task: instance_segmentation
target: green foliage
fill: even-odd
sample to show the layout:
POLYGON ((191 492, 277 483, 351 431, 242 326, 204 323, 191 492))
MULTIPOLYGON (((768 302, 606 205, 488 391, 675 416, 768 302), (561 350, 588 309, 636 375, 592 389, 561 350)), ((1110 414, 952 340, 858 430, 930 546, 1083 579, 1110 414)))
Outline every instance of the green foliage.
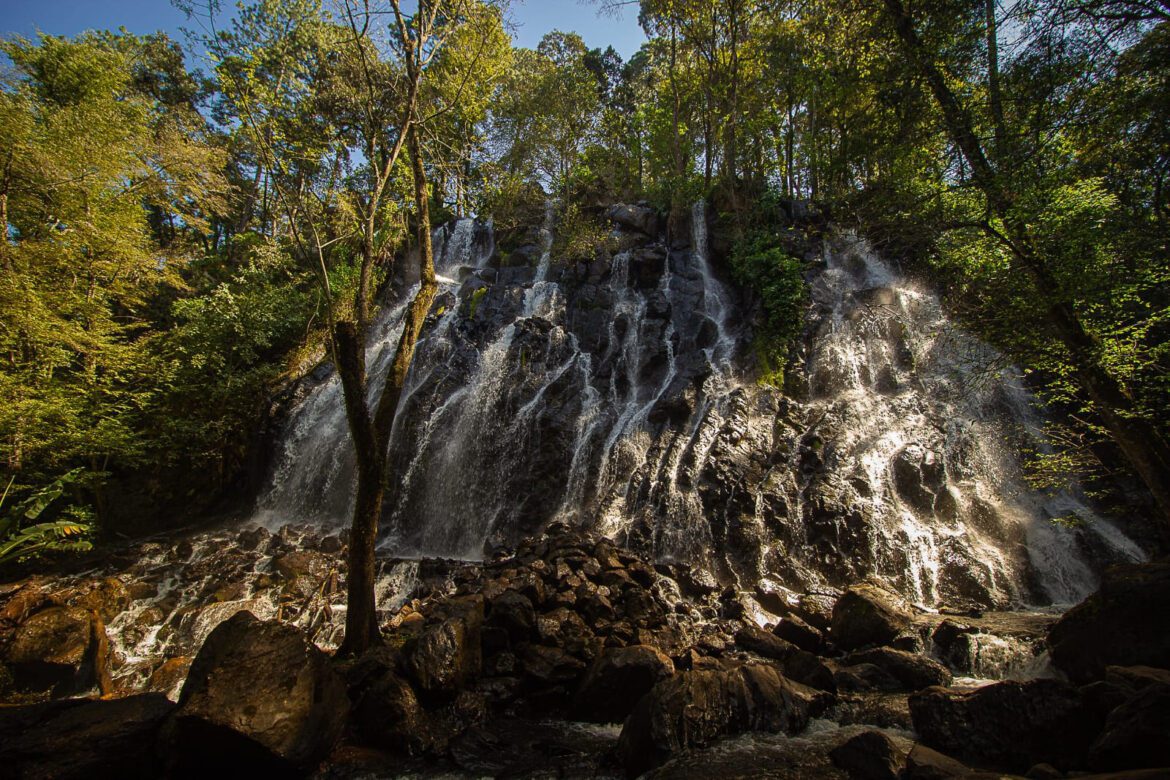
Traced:
POLYGON ((304 339, 316 303, 304 289, 313 283, 304 273, 298 273, 289 256, 272 245, 261 245, 236 273, 204 294, 178 300, 173 306, 174 328, 151 339, 150 381, 155 390, 145 411, 150 422, 152 455, 156 462, 178 464, 228 473, 244 459, 250 435, 262 418, 270 391, 286 371, 281 359, 304 339))
POLYGON ((592 259, 594 253, 610 244, 610 229, 604 221, 587 213, 576 203, 569 203, 561 208, 557 218, 552 251, 555 257, 565 260, 592 259))
POLYGON ((765 230, 758 230, 737 242, 732 255, 732 267, 735 280, 745 288, 753 290, 761 302, 762 316, 755 333, 753 345, 760 363, 761 382, 782 388, 790 349, 801 332, 807 306, 808 292, 804 277, 804 263, 787 252, 778 236, 765 230))
POLYGON ((487 293, 488 287, 482 287, 475 290, 470 297, 468 307, 468 319, 474 320, 477 309, 480 303, 487 293))
POLYGON ((24 498, 6 508, 15 479, 11 477, 0 499, 0 565, 16 561, 32 559, 49 552, 80 552, 92 549, 92 543, 86 538, 91 531, 89 511, 73 504, 55 511, 59 519, 41 520, 42 516, 63 495, 67 488, 82 480, 83 469, 76 469, 61 476, 41 488, 30 490, 24 498))

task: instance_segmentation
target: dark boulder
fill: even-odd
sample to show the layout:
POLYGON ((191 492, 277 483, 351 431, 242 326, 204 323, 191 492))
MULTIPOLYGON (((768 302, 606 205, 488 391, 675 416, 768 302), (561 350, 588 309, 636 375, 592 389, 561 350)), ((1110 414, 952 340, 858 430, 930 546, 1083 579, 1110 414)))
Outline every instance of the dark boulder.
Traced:
POLYGON ((910 626, 910 614, 900 605, 898 597, 873 585, 862 585, 848 588, 833 608, 830 634, 834 643, 845 650, 853 650, 869 645, 881 645, 889 643, 910 626))
POLYGON ((427 627, 417 639, 410 640, 404 648, 406 670, 423 693, 454 693, 480 674, 482 667, 482 652, 481 635, 484 618, 484 604, 481 595, 450 600, 446 606, 451 614, 438 624, 427 627))
POLYGON ((504 629, 513 643, 528 641, 533 635, 536 625, 536 614, 531 600, 519 592, 509 590, 489 602, 489 610, 487 618, 487 625, 504 629))
POLYGON ((834 682, 838 691, 857 692, 892 692, 902 690, 902 685, 898 680, 885 670, 871 663, 856 663, 850 666, 840 667, 834 671, 834 682))
POLYGON ((363 744, 407 755, 419 755, 432 746, 431 723, 409 683, 391 671, 386 670, 364 684, 358 694, 351 718, 355 729, 363 744))
POLYGON ((872 664, 893 677, 904 689, 913 691, 932 686, 943 686, 950 685, 953 679, 951 672, 939 663, 924 656, 886 647, 851 653, 845 660, 846 667, 858 664, 872 664))
POLYGON ((162 769, 155 746, 160 727, 175 707, 164 695, 150 693, 111 700, 92 700, 76 699, 0 709, 0 776, 28 779, 87 780, 94 778, 145 778, 162 776, 162 769))
POLYGON ((620 204, 615 204, 608 209, 605 216, 624 228, 636 231, 651 237, 657 236, 660 226, 657 211, 647 206, 620 204))
POLYGON ((1118 566, 1106 570, 1098 591, 1070 610, 1050 629, 1047 641, 1053 664, 1078 683, 1102 678, 1108 665, 1132 666, 1136 664, 1170 669, 1170 624, 1165 617, 1170 614, 1170 560, 1155 563, 1118 566))
POLYGON ((823 640, 822 632, 795 615, 787 615, 773 628, 773 632, 776 636, 789 642, 804 651, 815 652, 819 649, 823 640))
POLYGON ((791 643, 769 632, 749 624, 740 629, 735 636, 735 642, 737 646, 767 658, 782 660, 786 658, 799 648, 791 643))
POLYGON ((831 750, 829 755, 834 765, 844 770, 851 780, 899 780, 906 757, 906 751, 898 746, 888 736, 878 731, 866 731, 851 738, 831 750))
POLYGON ((1 660, 10 668, 14 689, 26 691, 50 691, 57 696, 74 695, 95 688, 108 688, 109 670, 108 641, 103 624, 96 612, 74 607, 53 606, 34 614, 18 627, 1 660))
POLYGON ((328 658, 298 629, 276 621, 262 622, 244 610, 218 625, 210 634, 191 665, 167 739, 174 770, 189 775, 248 770, 282 772, 310 768, 330 750, 344 729, 348 706, 345 684, 333 669, 328 658))
MULTIPOLYGON (((905 769, 902 777, 906 780, 949 780, 953 778, 972 778, 981 774, 955 759, 934 750, 922 744, 915 744, 907 756, 905 769)), ((997 779, 1003 776, 995 775, 997 779)))
POLYGON ((999 769, 1021 772, 1038 763, 1048 763, 1065 770, 1084 767, 1088 748, 1102 727, 1099 714, 1089 707, 1075 688, 1058 680, 1038 679, 1026 682, 1007 681, 970 691, 941 688, 930 688, 910 696, 909 703, 914 728, 926 745, 967 761, 977 762, 999 769))
POLYGON ((788 681, 769 666, 758 665, 729 670, 706 670, 683 672, 660 683, 641 699, 623 726, 617 749, 619 757, 628 775, 635 776, 662 764, 673 755, 685 750, 704 746, 723 736, 753 731, 791 734, 802 730, 808 722, 811 702, 806 690, 788 681))
POLYGON ((519 647, 516 654, 521 669, 529 681, 539 684, 552 684, 576 682, 586 670, 586 664, 562 649, 532 644, 526 644, 519 647))
POLYGON ((814 688, 834 693, 837 689, 834 677, 834 670, 829 662, 811 653, 798 649, 787 657, 783 663, 783 669, 785 676, 794 681, 814 688))
POLYGON ((1170 767, 1170 685, 1156 682, 1143 686, 1129 699, 1108 714, 1102 734, 1089 749, 1089 765, 1093 770, 1104 771, 1170 767))
POLYGON ((659 682, 674 674, 674 665, 670 658, 653 646, 635 645, 621 648, 607 648, 596 659, 582 681, 576 695, 573 708, 574 716, 580 720, 604 723, 623 722, 639 700, 659 682))

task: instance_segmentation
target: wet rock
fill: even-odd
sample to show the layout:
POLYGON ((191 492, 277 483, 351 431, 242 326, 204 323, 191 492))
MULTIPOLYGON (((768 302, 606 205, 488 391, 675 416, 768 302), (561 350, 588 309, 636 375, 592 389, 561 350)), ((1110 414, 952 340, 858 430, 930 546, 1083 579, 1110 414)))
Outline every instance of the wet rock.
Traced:
POLYGON ((1134 691, 1140 691, 1152 685, 1162 685, 1170 687, 1170 670, 1144 666, 1111 666, 1106 668, 1106 681, 1125 686, 1134 691))
POLYGON ((407 755, 418 755, 430 748, 433 743, 430 720, 409 683, 388 668, 365 681, 357 695, 351 718, 354 728, 363 744, 407 755))
POLYGON ((833 608, 830 634, 834 643, 843 649, 852 650, 868 645, 881 645, 892 641, 911 625, 910 616, 901 606, 898 597, 873 585, 861 585, 848 588, 833 608))
POLYGON ((538 245, 532 244, 525 244, 512 251, 508 256, 504 258, 501 264, 503 268, 508 268, 536 266, 542 253, 542 249, 538 245))
POLYGON ((31 614, 46 605, 49 600, 49 594, 37 579, 31 579, 3 586, 4 590, 2 595, 5 599, 0 609, 0 628, 4 628, 10 625, 14 626, 20 624, 31 614))
POLYGON ((1133 666, 1137 664, 1170 669, 1170 631, 1166 630, 1165 616, 1170 614, 1170 560, 1153 563, 1119 566, 1106 570, 1098 591, 1070 610, 1051 628, 1047 641, 1053 664, 1076 682, 1085 682, 1101 678, 1109 665, 1133 666))
POLYGON ((642 645, 620 648, 608 648, 598 656, 582 681, 573 704, 574 718, 586 721, 604 723, 623 722, 639 700, 659 682, 674 674, 674 665, 670 658, 654 647, 642 645))
POLYGON ((839 691, 861 692, 874 691, 887 692, 898 691, 902 687, 898 680, 885 670, 873 664, 867 663, 857 663, 850 666, 839 668, 834 672, 834 683, 839 691))
POLYGON ((656 685, 637 705, 623 726, 618 746, 618 755, 628 775, 635 776, 661 764, 680 751, 704 746, 723 736, 751 731, 797 733, 808 723, 810 704, 807 695, 768 666, 750 666, 728 671, 694 671, 681 673, 656 685))
POLYGON ((524 595, 515 591, 507 591, 489 602, 490 610, 486 621, 489 626, 502 628, 514 644, 529 640, 533 636, 536 626, 536 614, 532 602, 524 595))
POLYGON ((114 577, 107 577, 82 586, 74 593, 68 595, 68 604, 86 611, 95 611, 104 622, 111 621, 127 608, 132 600, 130 592, 126 585, 114 577))
POLYGON ((823 640, 822 632, 809 624, 794 614, 790 614, 782 618, 773 629, 774 634, 801 649, 810 652, 816 652, 820 647, 823 640))
POLYGON ((802 594, 793 609, 793 613, 823 633, 830 630, 834 606, 839 598, 831 595, 819 594, 802 594))
POLYGON ((829 755, 834 765, 846 771, 850 780, 898 780, 907 755, 896 743, 883 733, 876 731, 867 731, 853 737, 830 751, 829 755))
POLYGON ((248 612, 239 612, 215 628, 198 652, 185 683, 167 739, 174 769, 186 775, 250 771, 289 773, 292 768, 310 768, 332 748, 344 726, 348 705, 344 683, 332 668, 328 658, 296 628, 275 621, 261 622, 248 612))
POLYGON ((321 579, 327 575, 332 562, 327 556, 312 550, 296 550, 274 557, 272 561, 273 569, 286 579, 292 580, 306 576, 321 579))
POLYGON ((404 649, 406 669, 421 691, 433 693, 453 693, 478 676, 482 668, 482 653, 481 634, 483 623, 484 601, 479 595, 450 601, 447 606, 454 613, 437 625, 427 627, 418 638, 407 643, 404 649))
POLYGON ((594 643, 594 638, 592 633, 578 614, 570 609, 561 607, 537 617, 537 634, 543 644, 563 648, 579 657, 592 656, 591 647, 594 643))
POLYGON ((1084 701, 1076 689, 1057 680, 1038 679, 1026 682, 1007 681, 970 691, 941 688, 931 688, 912 695, 909 701, 914 728, 927 745, 962 759, 1010 771, 1023 772, 1035 764, 1045 762, 1065 770, 1083 767, 1088 749, 1102 726, 1099 717, 1084 701))
POLYGON ((905 780, 949 780, 953 778, 969 778, 980 774, 959 761, 919 743, 914 745, 907 756, 904 776, 905 780))
POLYGON ((164 776, 154 745, 160 728, 175 705, 161 694, 149 693, 112 700, 75 699, 18 707, 0 708, 0 776, 29 779, 86 780, 93 778, 143 778, 164 776))
POLYGON ((963 675, 986 678, 1003 678, 1033 662, 1045 650, 1044 639, 1055 618, 1049 615, 1038 615, 1022 613, 987 613, 982 616, 950 617, 944 619, 929 631, 934 654, 951 669, 963 675))
POLYGON ((904 689, 913 691, 932 686, 943 686, 950 685, 953 678, 951 672, 939 663, 923 656, 889 648, 877 648, 850 654, 844 661, 847 666, 858 664, 872 664, 893 677, 904 689))
POLYGON ((1159 681, 1149 681, 1129 699, 1108 714, 1102 733, 1089 750, 1088 763, 1091 769, 1102 771, 1170 767, 1170 685, 1159 681))
POLYGON ((148 690, 168 695, 179 690, 189 671, 192 661, 190 657, 176 657, 167 659, 152 672, 146 686, 148 690))
POLYGON ((28 618, 15 632, 2 660, 11 669, 14 689, 28 691, 51 691, 57 696, 77 694, 108 683, 109 673, 108 641, 103 624, 96 614, 76 607, 55 606, 40 611, 28 618))
POLYGON ((517 652, 517 657, 526 676, 538 683, 546 684, 576 682, 586 670, 586 664, 562 649, 531 644, 521 645, 517 652))
POLYGON ((907 695, 903 693, 873 692, 869 693, 841 693, 837 702, 826 716, 842 725, 857 724, 909 731, 913 729, 909 708, 907 695))
POLYGON ((834 693, 838 689, 834 676, 834 670, 827 661, 811 653, 801 650, 795 650, 784 659, 783 668, 785 676, 794 681, 817 689, 834 693))
POLYGON ((606 213, 607 218, 628 229, 640 232, 645 235, 653 237, 657 236, 660 227, 657 211, 647 206, 620 204, 614 204, 606 213))
POLYGON ((740 647, 767 658, 778 660, 783 660, 793 653, 797 649, 795 645, 769 632, 752 625, 746 625, 735 634, 735 643, 740 647))
POLYGON ((945 471, 942 459, 933 452, 917 444, 911 444, 899 451, 892 461, 892 472, 895 489, 910 505, 923 512, 932 512, 939 495, 945 487, 945 471))

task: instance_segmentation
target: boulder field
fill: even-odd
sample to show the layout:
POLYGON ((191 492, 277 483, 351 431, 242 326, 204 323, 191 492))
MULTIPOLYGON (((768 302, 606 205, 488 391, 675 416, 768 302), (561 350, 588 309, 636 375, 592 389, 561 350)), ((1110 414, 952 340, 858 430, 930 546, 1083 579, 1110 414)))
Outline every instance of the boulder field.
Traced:
MULTIPOLYGON (((136 596, 119 578, 106 576, 57 592, 45 586, 7 587, 0 603, 0 648, 8 705, 0 708, 0 776, 69 778, 239 775, 340 777, 401 775, 671 777, 912 778, 969 777, 1170 777, 1170 677, 1166 654, 1166 563, 1110 569, 1099 592, 1063 616, 924 613, 873 581, 833 593, 751 595, 715 586, 681 567, 652 564, 605 539, 556 526, 483 564, 447 563, 414 587, 414 596, 384 618, 383 644, 358 658, 338 659, 319 648, 302 628, 238 609, 212 628, 192 659, 167 659, 153 672, 183 683, 175 701, 159 693, 108 689, 111 660, 105 628, 136 596), (986 684, 971 678, 1001 662, 1007 647, 1022 653, 1039 669, 1047 648, 1052 662, 1043 675, 986 684), (104 698, 63 698, 91 692, 104 698)), ((316 552, 299 565, 286 557, 271 564, 277 577, 337 577, 316 552)))

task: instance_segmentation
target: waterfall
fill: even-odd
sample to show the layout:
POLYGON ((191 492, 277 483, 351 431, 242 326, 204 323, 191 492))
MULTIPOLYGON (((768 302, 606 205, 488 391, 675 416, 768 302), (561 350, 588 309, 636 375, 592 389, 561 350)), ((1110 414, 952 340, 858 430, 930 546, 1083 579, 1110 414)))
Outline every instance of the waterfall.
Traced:
POLYGON ((1046 600, 1065 604, 1081 599, 1096 585, 1095 575, 1079 547, 1078 533, 1052 522, 1073 515, 1117 558, 1138 560, 1142 552, 1070 490, 1048 496, 1027 487, 1018 455, 1024 446, 1038 444, 1037 412, 1016 371, 996 351, 950 323, 937 297, 902 279, 858 238, 845 235, 826 250, 826 268, 813 285, 813 299, 824 310, 809 358, 812 432, 823 426, 835 478, 847 485, 846 498, 864 507, 870 530, 867 547, 874 570, 902 583, 905 592, 924 603, 935 603, 958 578, 971 579, 970 593, 995 593, 1017 601, 1029 597, 1021 588, 1032 572, 1046 600))
MULTIPOLYGON (((275 529, 291 520, 325 526, 343 525, 350 520, 356 483, 355 458, 344 409, 340 379, 330 365, 327 377, 295 408, 277 438, 270 476, 259 500, 254 520, 275 529)), ((471 219, 460 219, 433 231, 433 251, 442 294, 451 294, 460 287, 453 277, 482 267, 495 251, 491 227, 471 219)), ((396 298, 396 303, 382 309, 370 328, 365 354, 371 399, 379 395, 402 333, 404 314, 418 287, 416 283, 396 298)), ((425 343, 443 340, 445 328, 450 326, 452 317, 441 318, 439 327, 422 336, 425 343)), ((413 366, 403 395, 409 397, 419 373, 413 366)))
MULTIPOLYGON (((742 360, 746 315, 709 248, 706 205, 692 208, 690 248, 670 248, 661 239, 615 232, 618 249, 590 260, 555 256, 554 205, 549 202, 543 226, 533 243, 506 258, 496 255, 490 227, 465 219, 435 231, 435 250, 443 285, 420 340, 393 431, 382 549, 391 556, 480 558, 495 545, 513 543, 556 519, 591 528, 662 559, 704 568, 720 581, 749 589, 766 579, 805 589, 877 576, 924 605, 967 600, 983 604, 1070 602, 1095 585, 1094 557, 1140 559, 1140 550, 1073 491, 1048 496, 1027 487, 1018 453, 1039 436, 1039 411, 1011 368, 994 350, 950 323, 936 297, 903 279, 853 235, 827 239, 810 275, 811 295, 804 363, 792 372, 807 381, 808 397, 801 402, 746 380, 742 360), (1052 520, 1079 517, 1075 527, 1052 520)), ((271 525, 296 520, 326 526, 347 524, 353 484, 352 456, 336 377, 319 382, 284 424, 269 485, 259 503, 258 518, 271 525)), ((401 329, 409 288, 383 309, 366 350, 372 374, 384 373, 401 329)))

